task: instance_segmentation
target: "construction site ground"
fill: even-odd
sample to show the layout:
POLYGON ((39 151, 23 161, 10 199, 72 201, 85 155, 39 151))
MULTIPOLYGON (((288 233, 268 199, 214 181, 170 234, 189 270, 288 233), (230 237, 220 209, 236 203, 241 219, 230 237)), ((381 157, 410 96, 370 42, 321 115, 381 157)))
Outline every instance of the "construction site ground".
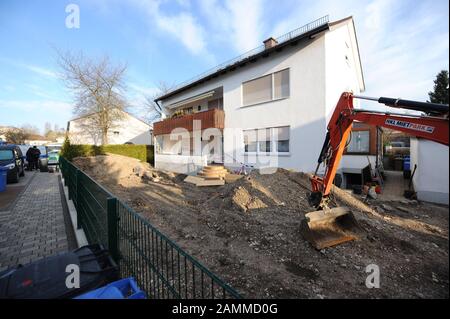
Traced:
POLYGON ((156 171, 149 165, 130 158, 115 155, 73 159, 74 163, 146 218, 154 225, 247 298, 449 298, 448 220, 449 216, 449 207, 398 198, 373 200, 367 203, 343 190, 335 188, 333 193, 336 204, 350 207, 363 230, 360 240, 317 251, 300 235, 300 223, 306 213, 313 210, 308 204, 309 181, 306 174, 279 169, 273 174, 261 174, 256 171, 234 183, 211 187, 199 187, 183 181, 187 175, 156 171), (366 266, 376 264, 380 271, 380 288, 367 288, 366 283, 366 266))

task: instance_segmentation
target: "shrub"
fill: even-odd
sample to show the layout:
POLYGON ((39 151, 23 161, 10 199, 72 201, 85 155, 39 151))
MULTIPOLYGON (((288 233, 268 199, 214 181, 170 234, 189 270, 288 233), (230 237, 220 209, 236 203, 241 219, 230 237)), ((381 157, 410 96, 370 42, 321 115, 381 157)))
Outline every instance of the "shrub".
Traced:
POLYGON ((154 158, 153 146, 125 144, 109 145, 96 146, 96 145, 75 144, 71 144, 67 136, 62 147, 61 154, 62 156, 70 161, 76 157, 83 157, 92 156, 103 155, 107 153, 111 153, 130 157, 135 158, 144 162, 150 162, 153 166, 154 158))
POLYGON ((147 161, 147 146, 145 145, 140 145, 119 144, 115 145, 106 145, 102 147, 104 152, 109 153, 117 154, 135 158, 145 162, 147 161))

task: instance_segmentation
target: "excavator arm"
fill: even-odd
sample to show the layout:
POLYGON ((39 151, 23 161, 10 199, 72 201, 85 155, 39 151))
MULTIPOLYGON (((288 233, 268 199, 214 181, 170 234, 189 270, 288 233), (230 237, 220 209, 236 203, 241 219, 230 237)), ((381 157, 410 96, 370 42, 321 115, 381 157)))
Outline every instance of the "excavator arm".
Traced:
POLYGON ((345 207, 330 208, 329 201, 333 182, 351 132, 353 122, 357 121, 377 126, 384 127, 404 132, 410 135, 426 139, 447 145, 449 141, 449 105, 444 105, 389 98, 371 98, 358 96, 345 92, 341 96, 328 124, 326 136, 318 161, 316 170, 311 179, 311 185, 312 191, 309 197, 309 203, 318 210, 306 214, 301 224, 301 231, 303 235, 315 248, 320 249, 336 245, 359 238, 361 229, 351 211, 345 207), (353 108, 353 98, 374 100, 392 107, 420 111, 426 114, 421 116, 363 110, 353 108), (325 172, 319 176, 318 171, 321 165, 325 166, 325 172))
POLYGON ((326 204, 327 197, 330 193, 335 176, 345 149, 347 141, 351 132, 352 124, 355 121, 361 122, 376 126, 389 128, 407 133, 410 135, 434 141, 445 145, 449 145, 449 132, 448 105, 444 105, 403 100, 386 98, 380 98, 376 101, 380 101, 394 107, 411 109, 428 113, 431 115, 418 116, 403 114, 393 114, 382 112, 360 110, 353 107, 353 98, 360 98, 377 100, 372 98, 356 97, 349 93, 345 92, 341 96, 328 124, 326 137, 319 157, 316 171, 311 179, 312 193, 310 197, 310 201, 313 206, 320 207, 326 204), (325 172, 322 177, 317 175, 318 168, 325 162, 325 172))

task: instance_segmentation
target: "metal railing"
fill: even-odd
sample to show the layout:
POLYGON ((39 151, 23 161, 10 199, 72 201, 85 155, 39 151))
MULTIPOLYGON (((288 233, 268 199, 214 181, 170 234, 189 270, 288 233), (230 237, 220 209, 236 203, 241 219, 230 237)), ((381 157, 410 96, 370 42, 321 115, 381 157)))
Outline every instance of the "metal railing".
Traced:
POLYGON ((90 244, 100 243, 109 249, 112 256, 118 263, 122 277, 133 276, 150 298, 162 299, 171 298, 182 299, 241 298, 238 293, 157 229, 149 222, 127 205, 118 199, 72 163, 60 156, 60 166, 65 184, 68 188, 69 197, 73 202, 77 211, 77 227, 83 229, 90 244))
MULTIPOLYGON (((185 86, 195 82, 214 73, 224 69, 230 66, 254 55, 263 52, 265 49, 265 45, 261 45, 240 55, 224 62, 186 81, 182 82, 178 84, 169 91, 164 94, 165 95, 177 90, 185 86)), ((329 22, 329 15, 326 15, 309 23, 305 25, 280 36, 275 39, 279 44, 288 41, 298 36, 306 33, 322 26, 329 22)))

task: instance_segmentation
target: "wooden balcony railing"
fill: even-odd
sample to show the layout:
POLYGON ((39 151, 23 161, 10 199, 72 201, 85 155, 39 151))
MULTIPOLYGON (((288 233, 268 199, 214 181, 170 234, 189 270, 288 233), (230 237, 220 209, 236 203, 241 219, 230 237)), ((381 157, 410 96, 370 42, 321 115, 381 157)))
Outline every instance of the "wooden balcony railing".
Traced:
POLYGON ((223 110, 217 109, 211 109, 211 110, 195 113, 183 116, 178 118, 168 119, 154 123, 153 126, 153 133, 156 137, 156 135, 170 134, 174 129, 179 128, 183 128, 189 131, 193 131, 193 120, 201 120, 201 129, 213 128, 224 129, 224 119, 225 115, 223 110))

